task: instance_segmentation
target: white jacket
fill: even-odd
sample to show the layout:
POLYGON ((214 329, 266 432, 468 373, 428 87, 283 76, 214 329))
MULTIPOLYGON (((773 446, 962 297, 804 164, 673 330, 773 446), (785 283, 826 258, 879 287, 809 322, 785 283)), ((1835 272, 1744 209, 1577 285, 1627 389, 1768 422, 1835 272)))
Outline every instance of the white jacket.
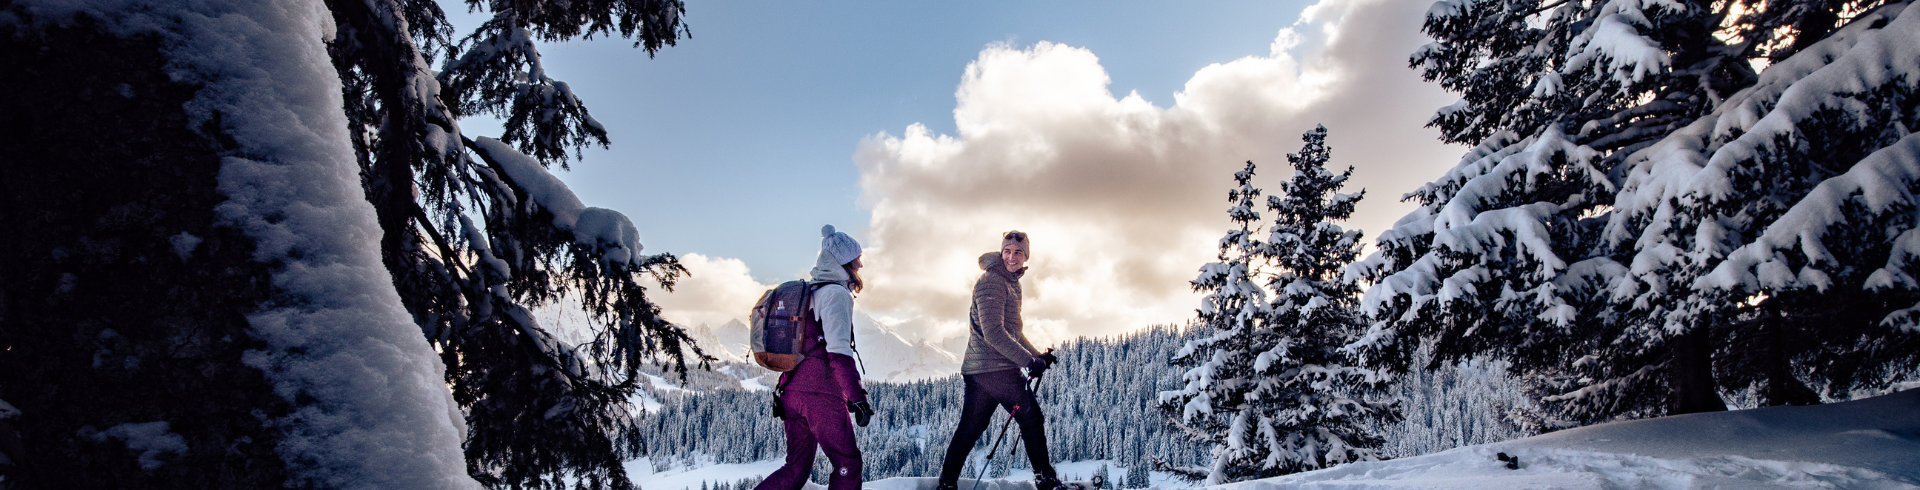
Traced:
POLYGON ((847 285, 851 278, 842 266, 835 261, 830 254, 823 251, 817 260, 816 267, 811 270, 812 282, 830 282, 814 292, 811 305, 825 334, 825 345, 828 352, 850 356, 854 355, 852 344, 853 334, 853 297, 847 285))

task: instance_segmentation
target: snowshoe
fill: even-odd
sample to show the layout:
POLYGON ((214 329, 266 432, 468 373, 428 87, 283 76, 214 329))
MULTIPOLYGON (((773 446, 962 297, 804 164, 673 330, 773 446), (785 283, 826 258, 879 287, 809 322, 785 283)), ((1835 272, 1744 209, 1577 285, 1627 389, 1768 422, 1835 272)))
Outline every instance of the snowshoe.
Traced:
POLYGON ((1078 480, 1062 481, 1052 477, 1040 476, 1035 478, 1034 483, 1036 490, 1104 490, 1106 483, 1103 478, 1096 477, 1089 480, 1078 480))

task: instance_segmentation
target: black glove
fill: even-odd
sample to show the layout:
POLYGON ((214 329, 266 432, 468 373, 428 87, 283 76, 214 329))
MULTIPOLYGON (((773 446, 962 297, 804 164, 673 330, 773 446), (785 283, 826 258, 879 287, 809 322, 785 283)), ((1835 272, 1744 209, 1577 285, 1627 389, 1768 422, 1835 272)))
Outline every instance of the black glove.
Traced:
POLYGON ((868 401, 858 401, 856 402, 848 402, 847 406, 849 411, 853 416, 856 424, 861 427, 865 427, 869 424, 874 413, 868 401))
POLYGON ((1033 357, 1029 361, 1027 365, 1028 373, 1030 377, 1040 377, 1053 363, 1057 362, 1057 356, 1053 355, 1049 349, 1049 351, 1033 357))

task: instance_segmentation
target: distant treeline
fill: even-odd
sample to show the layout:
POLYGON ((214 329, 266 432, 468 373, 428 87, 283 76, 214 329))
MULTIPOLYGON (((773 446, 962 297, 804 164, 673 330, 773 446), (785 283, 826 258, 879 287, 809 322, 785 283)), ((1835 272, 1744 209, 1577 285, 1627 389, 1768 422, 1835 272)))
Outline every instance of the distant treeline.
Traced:
MULTIPOLYGON (((1062 363, 1046 375, 1038 393, 1046 416, 1051 455, 1055 461, 1112 460, 1122 468, 1149 467, 1156 458, 1180 466, 1205 465, 1210 447, 1187 439, 1167 422, 1157 406, 1158 392, 1178 387, 1181 377, 1166 362, 1192 335, 1179 327, 1159 326, 1116 337, 1075 339, 1057 347, 1062 363)), ((648 387, 662 405, 641 418, 647 455, 656 468, 703 463, 742 463, 782 459, 786 453, 781 421, 770 416, 771 393, 744 389, 739 375, 764 372, 755 367, 719 363, 712 372, 692 371, 682 390, 648 387)), ((1384 431, 1390 435, 1386 453, 1399 457, 1526 435, 1508 421, 1524 399, 1497 364, 1412 374, 1397 392, 1406 402, 1408 421, 1384 431)), ((866 384, 877 412, 869 427, 856 428, 868 479, 937 476, 950 434, 956 424, 963 389, 958 374, 934 380, 866 384)), ((964 476, 997 476, 1028 467, 1023 447, 1011 458, 1007 446, 1018 442, 1014 427, 989 467, 969 466, 964 476)), ((975 466, 983 462, 987 447, 1005 419, 1003 412, 972 453, 975 466)), ((817 458, 815 475, 827 475, 824 456, 817 458)), ((759 382, 771 386, 774 378, 765 376, 759 382)))

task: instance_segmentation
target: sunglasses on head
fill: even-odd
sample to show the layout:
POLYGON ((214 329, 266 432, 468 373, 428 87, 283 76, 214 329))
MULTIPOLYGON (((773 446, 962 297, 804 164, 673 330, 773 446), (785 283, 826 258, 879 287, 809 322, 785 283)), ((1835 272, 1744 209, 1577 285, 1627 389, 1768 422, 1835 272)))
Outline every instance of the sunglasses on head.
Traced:
POLYGON ((1024 232, 1016 231, 1010 231, 1003 234, 1003 239, 1025 242, 1028 236, 1024 232))

